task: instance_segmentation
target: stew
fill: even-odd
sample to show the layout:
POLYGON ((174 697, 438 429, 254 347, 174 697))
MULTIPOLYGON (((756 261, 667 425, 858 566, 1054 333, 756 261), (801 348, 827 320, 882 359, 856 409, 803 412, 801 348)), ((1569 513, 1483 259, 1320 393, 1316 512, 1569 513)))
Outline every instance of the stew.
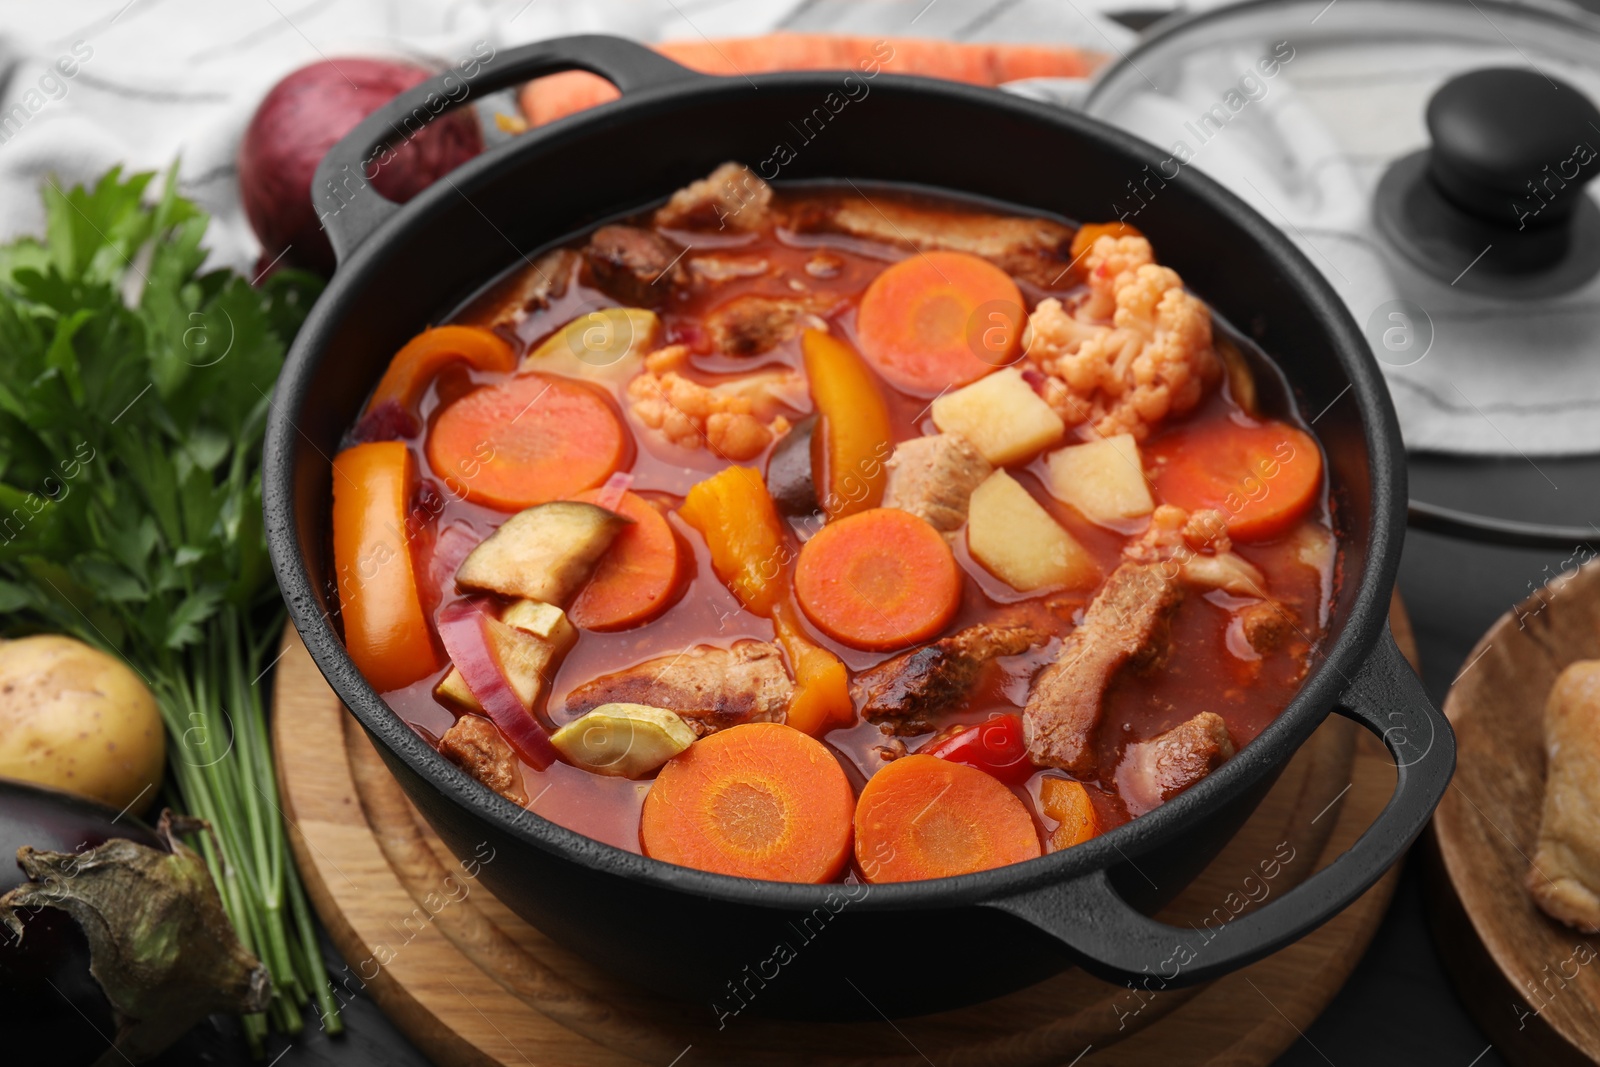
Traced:
POLYGON ((1337 574, 1322 454, 1270 360, 1213 315, 1128 224, 1081 226, 902 189, 811 184, 774 188, 730 163, 646 213, 593 231, 521 265, 401 349, 335 462, 333 547, 344 632, 352 657, 399 715, 484 786, 582 834, 674 863, 740 876, 797 881, 920 879, 971 872, 1074 846, 1171 800, 1249 743, 1291 700, 1320 645, 1337 574))

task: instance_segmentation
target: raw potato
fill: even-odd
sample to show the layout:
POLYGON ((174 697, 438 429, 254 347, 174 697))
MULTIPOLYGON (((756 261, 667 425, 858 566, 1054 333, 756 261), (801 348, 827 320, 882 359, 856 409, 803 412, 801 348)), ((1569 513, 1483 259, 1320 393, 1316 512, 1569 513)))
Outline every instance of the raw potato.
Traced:
POLYGON ((968 546, 972 556, 986 568, 1020 592, 1051 587, 1089 589, 1100 581, 1100 569, 1092 557, 1020 484, 1003 470, 997 470, 972 494, 967 525, 968 546))
POLYGON ((1146 516, 1154 510, 1154 503, 1145 479, 1137 443, 1131 434, 1124 433, 1054 451, 1047 459, 1050 492, 1056 497, 1074 508, 1091 521, 1102 524, 1146 516))
POLYGON ((931 407, 932 420, 940 431, 959 433, 973 443, 988 462, 997 467, 1024 460, 1059 441, 1065 432, 1064 422, 1033 390, 1015 367, 1009 367, 935 400, 931 407))
POLYGON ((0 642, 0 775, 67 791, 140 814, 154 802, 161 783, 165 759, 165 734, 157 703, 144 682, 124 662, 74 639, 51 634, 0 642))
MULTIPOLYGON (((562 610, 550 604, 522 599, 510 606, 500 620, 486 619, 489 639, 509 684, 525 708, 532 710, 546 683, 554 673, 553 664, 570 649, 576 638, 576 630, 562 610)), ((436 695, 454 702, 470 711, 482 713, 482 708, 471 692, 459 669, 453 667, 435 689, 436 695)))
POLYGON ((596 773, 637 779, 653 771, 689 747, 696 739, 695 731, 674 711, 647 705, 626 703, 609 703, 597 707, 557 730, 550 740, 571 763, 596 773))
POLYGON ((591 574, 599 558, 631 520, 594 504, 559 501, 530 507, 510 517, 464 559, 456 573, 457 584, 464 588, 487 591, 559 606, 565 603, 591 574))
POLYGON ((637 308, 608 308, 578 316, 547 339, 522 361, 522 370, 621 383, 631 378, 643 368, 644 355, 653 350, 660 335, 660 322, 655 312, 637 308))

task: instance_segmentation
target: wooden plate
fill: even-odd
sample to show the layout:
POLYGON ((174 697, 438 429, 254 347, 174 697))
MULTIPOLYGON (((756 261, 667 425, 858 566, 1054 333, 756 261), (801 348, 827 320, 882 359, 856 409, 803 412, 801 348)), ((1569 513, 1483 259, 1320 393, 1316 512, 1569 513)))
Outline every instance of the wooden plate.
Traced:
POLYGON ((1566 573, 1501 617, 1474 648, 1446 699, 1445 710, 1457 733, 1458 765, 1452 785, 1434 817, 1429 853, 1430 887, 1436 903, 1430 914, 1440 951, 1464 1000, 1503 1056, 1512 1063, 1538 1065, 1600 1062, 1600 939, 1587 937, 1543 915, 1522 887, 1537 836, 1544 784, 1542 714, 1546 696, 1560 671, 1574 660, 1600 657, 1600 561, 1566 573))
MULTIPOLYGON (((1174 1063, 1246 1066, 1269 1064, 1311 1023, 1347 978, 1377 928, 1393 891, 1394 871, 1323 929, 1265 961, 1202 988, 1142 996, 1074 970, 1008 997, 957 1012, 882 1023, 805 1025, 741 1018, 720 1032, 707 1012, 655 998, 552 944, 471 879, 420 819, 290 630, 275 682, 274 734, 283 798, 298 862, 314 906, 349 965, 333 978, 341 997, 371 996, 420 1049, 441 1065, 613 1065, 674 1062, 692 1048, 693 1063, 867 1065, 967 1067, 1174 1063)), ((1393 767, 1377 742, 1347 720, 1333 716, 1302 749, 1243 831, 1162 917, 1195 923, 1253 892, 1262 860, 1291 851, 1265 898, 1281 892, 1348 848, 1388 800, 1394 779, 1393 767)), ((1394 618, 1403 649, 1411 646, 1402 612, 1394 618)))

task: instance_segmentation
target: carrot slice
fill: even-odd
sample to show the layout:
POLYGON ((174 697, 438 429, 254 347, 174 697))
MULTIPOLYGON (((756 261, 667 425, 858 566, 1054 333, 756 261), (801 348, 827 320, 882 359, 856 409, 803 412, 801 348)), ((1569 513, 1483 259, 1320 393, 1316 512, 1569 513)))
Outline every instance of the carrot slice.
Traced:
POLYGON ((1229 421, 1201 424, 1169 431, 1148 447, 1146 460, 1155 470, 1154 483, 1161 500, 1191 510, 1206 508, 1218 510, 1226 517, 1228 534, 1237 541, 1263 540, 1288 531, 1317 501, 1322 478, 1322 456, 1317 442, 1310 435, 1283 422, 1245 423, 1229 421))
POLYGON ((858 339, 863 355, 885 379, 904 390, 925 395, 968 384, 1016 360, 1026 319, 1019 288, 1006 273, 984 259, 966 253, 937 251, 919 254, 891 266, 876 277, 861 300, 857 316, 858 339))
POLYGON ((822 743, 789 726, 773 723, 752 723, 733 727, 704 737, 665 765, 645 798, 640 826, 640 841, 646 855, 670 863, 733 876, 820 884, 838 877, 849 857, 854 796, 839 762, 822 743))
POLYGON ((677 538, 659 510, 651 502, 627 490, 611 503, 602 502, 609 490, 603 487, 574 495, 573 500, 605 506, 633 521, 615 539, 568 611, 572 623, 588 630, 613 630, 635 625, 661 613, 673 602, 675 593, 679 592, 682 560, 677 538))
POLYGON ((1040 857, 1041 848, 1032 818, 1018 796, 992 776, 972 767, 921 754, 902 757, 876 772, 863 789, 855 811, 855 855, 866 881, 874 883, 898 882, 961 875, 1040 857))
POLYGON ((390 402, 409 410, 414 406, 430 380, 449 364, 459 362, 479 370, 509 372, 516 367, 516 356, 507 342, 489 330, 470 326, 443 326, 423 331, 401 348, 391 361, 367 405, 368 412, 390 402))
POLYGON ((1039 789, 1040 807, 1045 815, 1059 824, 1050 834, 1051 851, 1057 851, 1090 840, 1100 832, 1097 816, 1087 789, 1081 782, 1053 776, 1042 778, 1039 789))
POLYGON ((375 689, 383 693, 402 688, 438 669, 438 659, 422 609, 415 563, 407 534, 407 518, 416 478, 415 463, 406 444, 399 441, 362 443, 338 453, 333 462, 333 498, 332 529, 336 581, 347 648, 354 663, 375 689))
POLYGON ((807 328, 802 337, 802 356, 819 420, 811 440, 813 478, 824 512, 830 520, 879 506, 887 479, 886 462, 893 448, 893 438, 887 406, 874 377, 859 356, 845 342, 821 330, 807 328))
POLYGON ((929 639, 946 626, 960 607, 961 574, 948 545, 936 529, 920 518, 897 508, 877 508, 831 522, 802 547, 795 573, 795 590, 804 614, 829 637, 856 648, 883 651, 897 649, 929 639))
POLYGON ((538 374, 524 374, 471 392, 445 408, 436 418, 427 443, 429 463, 452 491, 474 502, 510 512, 565 498, 598 485, 623 464, 628 445, 626 431, 611 405, 598 391, 576 381, 538 374))

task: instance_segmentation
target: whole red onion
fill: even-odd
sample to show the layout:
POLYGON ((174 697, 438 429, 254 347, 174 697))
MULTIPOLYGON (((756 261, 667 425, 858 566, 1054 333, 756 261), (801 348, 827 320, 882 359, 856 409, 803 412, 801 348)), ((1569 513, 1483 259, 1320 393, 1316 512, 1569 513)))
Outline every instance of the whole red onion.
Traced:
MULTIPOLYGON (((310 198, 314 172, 328 150, 364 118, 399 93, 427 79, 435 72, 414 64, 367 58, 338 58, 308 65, 284 77, 264 98, 245 133, 238 156, 239 183, 244 210, 263 247, 261 263, 295 266, 327 276, 334 270, 334 254, 310 198)), ((482 151, 482 135, 471 108, 463 107, 442 114, 397 147, 391 160, 367 175, 383 197, 404 203, 453 168, 482 151)))

